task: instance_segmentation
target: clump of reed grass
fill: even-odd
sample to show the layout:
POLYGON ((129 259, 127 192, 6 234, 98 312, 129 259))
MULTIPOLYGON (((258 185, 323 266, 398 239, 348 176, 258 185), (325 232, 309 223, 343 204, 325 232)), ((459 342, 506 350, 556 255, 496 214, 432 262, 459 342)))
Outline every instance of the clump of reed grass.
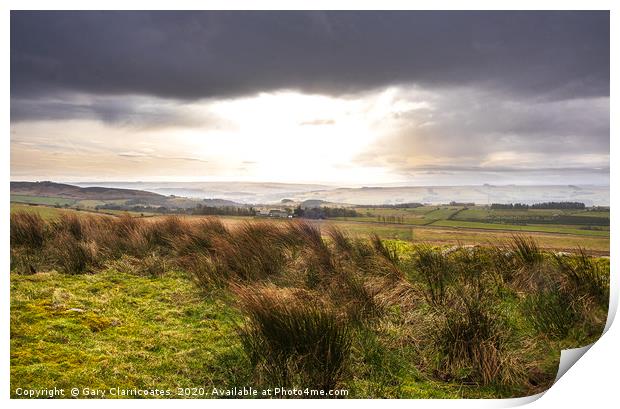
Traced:
POLYGON ((545 253, 540 248, 536 240, 531 237, 519 235, 515 235, 505 247, 505 251, 503 255, 495 253, 494 262, 498 263, 496 268, 507 268, 501 275, 504 281, 514 290, 521 293, 533 293, 549 287, 556 278, 553 266, 548 261, 545 257, 545 253))
POLYGON ((242 310, 248 318, 247 322, 239 331, 244 349, 253 365, 266 383, 273 385, 295 385, 325 390, 334 389, 342 379, 349 360, 352 338, 352 332, 349 324, 332 309, 307 292, 272 288, 239 287, 235 289, 242 310))
POLYGON ((97 237, 96 241, 105 244, 103 245, 109 257, 119 257, 124 254, 139 257, 144 256, 155 250, 153 243, 151 233, 151 221, 147 221, 127 214, 124 214, 118 217, 112 218, 107 222, 106 228, 101 228, 95 233, 97 237))
POLYGON ((82 217, 76 214, 72 213, 65 213, 57 219, 52 222, 52 228, 55 234, 65 233, 69 234, 77 240, 81 240, 85 238, 86 230, 86 226, 84 225, 88 222, 83 221, 82 217))
POLYGON ((56 263, 61 267, 62 271, 68 274, 78 274, 87 272, 90 267, 98 264, 97 255, 97 243, 78 240, 70 234, 64 232, 56 236, 53 252, 56 263))
POLYGON ((232 281, 239 281, 230 276, 230 271, 224 267, 218 264, 218 260, 202 253, 198 253, 194 255, 186 257, 182 260, 182 268, 190 272, 197 285, 204 291, 208 292, 215 287, 221 287, 232 281))
POLYGON ((44 257, 41 251, 34 251, 28 248, 18 247, 20 248, 11 248, 10 255, 10 270, 15 273, 24 275, 35 274, 39 271, 41 265, 45 265, 44 257))
POLYGON ((401 280, 395 281, 391 279, 383 277, 376 277, 368 280, 366 285, 370 287, 374 295, 373 302, 377 304, 380 309, 384 310, 389 308, 396 307, 405 311, 410 311, 419 309, 422 305, 425 299, 425 295, 419 284, 411 282, 407 280, 401 280))
POLYGON ((328 290, 328 294, 333 301, 338 304, 349 318, 358 322, 379 316, 382 312, 383 308, 378 298, 379 288, 371 285, 369 281, 364 277, 354 272, 346 271, 341 271, 339 275, 338 279, 333 281, 328 290))
POLYGON ((370 240, 375 251, 385 259, 394 265, 398 265, 399 261, 400 261, 398 253, 395 250, 388 248, 376 233, 373 233, 370 238, 370 240))
POLYGON ((285 237, 286 245, 290 248, 300 249, 303 257, 306 261, 317 269, 319 274, 323 276, 328 276, 334 273, 335 269, 333 261, 333 255, 328 245, 324 242, 319 228, 306 222, 295 221, 288 224, 287 229, 287 233, 285 237))
POLYGON ((329 237, 334 245, 336 252, 349 256, 354 255, 356 249, 354 244, 350 237, 346 234, 340 229, 332 225, 327 232, 329 237))
POLYGON ((46 232, 46 223, 37 213, 17 212, 10 215, 10 240, 12 246, 23 246, 36 249, 40 249, 44 244, 46 232))
POLYGON ((534 328, 540 333, 548 336, 552 338, 557 338, 561 339, 566 337, 571 329, 576 323, 578 316, 575 306, 574 300, 572 300, 570 294, 559 288, 545 290, 534 293, 527 296, 523 304, 524 315, 534 328))
POLYGON ((141 275, 153 278, 158 277, 162 277, 166 273, 169 264, 165 259, 154 252, 140 259, 138 266, 138 273, 141 275))
POLYGON ((332 225, 328 230, 328 236, 331 241, 333 249, 331 256, 332 260, 332 266, 336 269, 348 268, 350 270, 359 272, 366 276, 381 276, 388 277, 394 280, 400 280, 404 277, 403 272, 399 269, 400 261, 396 251, 387 247, 376 234, 368 239, 353 239, 336 227, 332 225))
POLYGON ((213 237, 227 237, 231 234, 226 227, 219 219, 211 218, 206 218, 195 222, 189 225, 187 229, 170 240, 170 244, 178 256, 184 256, 190 254, 194 254, 198 252, 211 252, 213 249, 213 237))
POLYGON ((523 266, 530 267, 542 263, 544 256, 537 242, 533 238, 520 235, 512 236, 511 249, 515 257, 520 263, 523 266))
POLYGON ((453 267, 446 256, 440 251, 428 245, 419 245, 414 250, 412 261, 413 268, 421 277, 426 286, 425 289, 425 297, 429 303, 436 306, 444 304, 448 293, 448 284, 452 279, 453 271, 453 267))
POLYGON ((174 250, 174 254, 178 257, 184 257, 202 253, 211 255, 214 251, 214 237, 229 237, 230 233, 226 227, 219 219, 211 218, 205 218, 188 225, 186 229, 178 235, 169 238, 168 243, 170 247, 174 250))
POLYGON ((504 284, 513 282, 517 276, 518 268, 513 252, 508 248, 500 244, 491 244, 487 249, 489 271, 498 284, 504 284))
POLYGON ((209 239, 210 247, 211 265, 215 270, 211 271, 211 266, 208 274, 244 281, 254 281, 277 275, 282 272, 286 263, 286 249, 287 245, 284 233, 276 225, 264 223, 245 223, 225 236, 215 236, 209 239))
POLYGON ((579 248, 578 253, 570 256, 562 255, 554 255, 554 259, 560 273, 565 278, 567 290, 572 292, 575 297, 587 297, 592 300, 603 309, 607 310, 609 301, 609 273, 601 268, 600 265, 581 248, 579 248))
POLYGON ((449 307, 442 307, 434 339, 434 345, 440 355, 439 369, 446 377, 466 382, 475 382, 483 385, 496 384, 509 385, 519 383, 523 378, 524 374, 518 358, 514 353, 509 344, 509 329, 498 312, 485 300, 480 300, 475 297, 462 296, 456 304, 449 307))

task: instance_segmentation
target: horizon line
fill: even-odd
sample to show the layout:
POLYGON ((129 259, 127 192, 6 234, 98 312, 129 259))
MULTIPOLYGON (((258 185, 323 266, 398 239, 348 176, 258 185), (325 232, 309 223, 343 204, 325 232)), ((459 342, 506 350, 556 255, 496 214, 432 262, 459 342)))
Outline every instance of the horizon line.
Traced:
POLYGON ((237 183, 260 184, 302 185, 321 185, 326 187, 343 188, 372 188, 376 187, 381 188, 416 187, 449 187, 492 186, 496 187, 511 186, 543 187, 544 186, 587 186, 610 187, 609 183, 598 184, 596 183, 591 183, 541 184, 534 183, 530 184, 516 183, 507 183, 503 184, 495 183, 465 184, 410 184, 406 182, 392 182, 372 184, 360 184, 321 182, 292 182, 270 181, 219 180, 221 181, 195 180, 178 181, 162 180, 113 180, 97 181, 93 180, 79 181, 65 181, 46 179, 35 180, 17 179, 11 179, 10 182, 28 182, 35 183, 48 182, 64 184, 90 184, 113 183, 130 183, 134 184, 143 183, 177 183, 181 184, 192 183, 237 183))

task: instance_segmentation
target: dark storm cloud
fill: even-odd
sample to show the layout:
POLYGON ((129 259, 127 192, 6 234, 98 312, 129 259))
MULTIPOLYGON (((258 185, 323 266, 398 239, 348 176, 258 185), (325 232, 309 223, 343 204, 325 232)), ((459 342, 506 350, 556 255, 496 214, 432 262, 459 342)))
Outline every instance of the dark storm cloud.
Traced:
POLYGON ((203 112, 197 113, 186 104, 176 101, 130 96, 116 96, 68 95, 64 93, 54 97, 48 98, 44 96, 37 98, 12 98, 11 103, 11 122, 58 120, 97 120, 109 125, 120 126, 129 126, 143 128, 189 127, 207 126, 212 129, 231 128, 231 124, 221 118, 203 112))
POLYGON ((393 84, 411 83, 434 88, 459 84, 486 86, 510 93, 558 99, 609 95, 609 12, 20 12, 11 12, 11 91, 13 99, 65 92, 78 92, 90 94, 140 94, 179 99, 233 96, 284 88, 328 94, 346 94, 393 84))

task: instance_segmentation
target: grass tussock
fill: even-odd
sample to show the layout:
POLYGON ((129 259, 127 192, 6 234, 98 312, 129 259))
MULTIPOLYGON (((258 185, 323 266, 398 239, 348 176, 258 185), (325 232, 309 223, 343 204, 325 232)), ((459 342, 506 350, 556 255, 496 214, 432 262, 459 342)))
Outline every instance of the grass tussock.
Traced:
POLYGON ((10 225, 10 235, 11 247, 20 246, 29 247, 35 249, 40 249, 44 244, 46 229, 46 223, 37 213, 19 213, 11 214, 10 225))
POLYGON ((286 241, 288 246, 292 248, 296 248, 307 263, 311 266, 316 268, 321 276, 328 276, 335 271, 332 252, 325 241, 323 239, 319 228, 306 222, 290 222, 287 227, 286 241))
POLYGON ((79 274, 88 272, 90 268, 96 266, 98 262, 97 254, 98 250, 96 242, 79 240, 72 235, 64 232, 56 237, 54 250, 53 254, 57 263, 60 267, 62 271, 68 274, 79 274))
POLYGON ((561 339, 566 337, 578 318, 574 301, 569 293, 558 288, 554 289, 537 292, 526 297, 523 306, 526 315, 534 328, 541 334, 561 339))
POLYGON ((390 262, 395 265, 398 265, 399 261, 399 257, 397 252, 393 249, 388 248, 385 244, 376 233, 371 235, 371 242, 376 252, 380 255, 386 260, 390 262))
POLYGON ((419 274, 426 285, 425 294, 427 301, 432 305, 437 306, 445 304, 448 293, 448 286, 452 278, 453 272, 453 267, 446 255, 428 245, 416 246, 412 261, 412 266, 415 272, 419 274))
POLYGON ((602 308, 607 309, 609 300, 609 290, 610 286, 609 279, 609 274, 603 271, 601 264, 597 262, 591 257, 586 254, 584 250, 580 248, 576 254, 571 256, 561 255, 554 255, 560 274, 565 278, 568 290, 572 292, 577 297, 586 297, 590 299, 602 308))
POLYGON ((286 260, 282 235, 278 226, 264 223, 246 223, 234 231, 230 235, 215 237, 213 241, 213 255, 217 273, 243 281, 262 279, 282 273, 286 260))
POLYGON ((501 318, 500 314, 487 304, 474 298, 461 298, 455 306, 442 309, 434 342, 440 354, 439 370, 444 376, 466 382, 472 382, 488 385, 494 383, 508 385, 515 384, 522 381, 521 363, 515 357, 514 353, 509 346, 509 333, 501 318))
POLYGON ((188 225, 186 229, 171 237, 169 236, 167 244, 171 247, 174 253, 178 257, 184 257, 204 253, 208 254, 214 252, 214 244, 213 242, 215 237, 228 237, 230 233, 226 227, 219 219, 211 218, 206 218, 188 225))
POLYGON ((294 291, 271 288, 256 288, 238 287, 235 291, 243 312, 250 318, 240 330, 242 344, 262 382, 271 385, 284 385, 308 387, 326 391, 337 387, 345 372, 349 358, 352 339, 352 332, 348 324, 329 306, 322 305, 311 295, 304 291, 294 291))
POLYGON ((535 240, 525 236, 515 235, 512 240, 511 247, 517 261, 523 266, 530 267, 542 263, 543 259, 543 253, 535 240))

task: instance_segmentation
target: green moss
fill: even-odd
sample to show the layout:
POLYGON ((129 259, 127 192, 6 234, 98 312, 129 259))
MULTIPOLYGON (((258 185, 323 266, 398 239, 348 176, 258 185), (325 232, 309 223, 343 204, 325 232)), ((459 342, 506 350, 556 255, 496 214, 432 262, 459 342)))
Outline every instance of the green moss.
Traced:
POLYGON ((50 273, 29 276, 11 275, 11 389, 55 386, 62 388, 159 387, 163 388, 232 385, 248 376, 243 356, 235 331, 235 324, 239 319, 237 313, 223 303, 203 298, 191 282, 179 273, 170 273, 166 277, 155 279, 144 278, 109 270, 96 275, 72 276, 50 273))

